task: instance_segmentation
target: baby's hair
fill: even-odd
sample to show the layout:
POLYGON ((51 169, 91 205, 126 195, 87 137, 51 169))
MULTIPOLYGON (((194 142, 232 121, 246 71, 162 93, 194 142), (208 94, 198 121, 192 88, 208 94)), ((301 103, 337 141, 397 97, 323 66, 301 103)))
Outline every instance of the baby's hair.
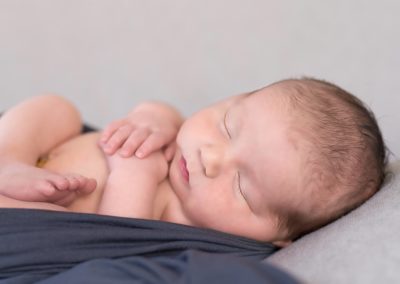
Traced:
POLYGON ((301 203, 291 210, 280 209, 283 217, 279 218, 280 226, 286 229, 289 239, 293 239, 333 221, 357 207, 379 190, 385 177, 385 170, 387 162, 387 151, 377 122, 373 114, 363 102, 348 92, 333 84, 325 81, 307 77, 307 78, 285 80, 272 84, 283 88, 285 94, 288 98, 289 107, 293 114, 293 121, 290 128, 296 137, 305 140, 307 152, 304 158, 305 172, 302 185, 309 194, 319 197, 311 201, 311 216, 307 216, 302 209, 307 204, 301 203))

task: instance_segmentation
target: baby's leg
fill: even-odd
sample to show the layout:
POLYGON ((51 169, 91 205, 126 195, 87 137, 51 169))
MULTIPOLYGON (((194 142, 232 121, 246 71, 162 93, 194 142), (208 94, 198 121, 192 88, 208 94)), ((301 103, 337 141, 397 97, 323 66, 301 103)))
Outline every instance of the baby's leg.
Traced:
POLYGON ((68 192, 78 190, 84 193, 92 192, 95 187, 95 181, 78 175, 62 175, 37 168, 36 164, 39 158, 46 154, 56 146, 79 134, 81 129, 81 121, 79 112, 71 103, 61 97, 53 95, 45 95, 32 98, 21 103, 7 111, 0 119, 0 193, 8 197, 29 201, 41 201, 62 202, 71 199, 75 194, 68 194, 68 192))
POLYGON ((70 102, 61 97, 53 95, 33 97, 17 105, 4 113, 0 120, 0 157, 7 158, 29 164, 35 165, 38 158, 42 156, 59 144, 79 134, 81 127, 81 121, 79 112, 70 102))
POLYGON ((96 187, 96 180, 90 179, 78 174, 66 174, 62 175, 51 171, 22 163, 16 162, 9 162, 0 167, 0 194, 4 196, 22 201, 44 201, 53 203, 64 206, 68 206, 76 198, 78 194, 87 194, 92 192, 96 187))
POLYGON ((68 211, 65 207, 50 203, 44 202, 29 202, 17 200, 15 199, 0 195, 0 207, 3 208, 20 208, 41 209, 47 210, 64 211, 68 211))

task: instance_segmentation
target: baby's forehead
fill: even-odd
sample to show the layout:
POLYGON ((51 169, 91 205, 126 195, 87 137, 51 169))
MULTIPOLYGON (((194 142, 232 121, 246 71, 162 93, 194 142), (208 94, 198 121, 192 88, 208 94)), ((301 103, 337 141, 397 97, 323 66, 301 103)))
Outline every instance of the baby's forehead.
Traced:
POLYGON ((296 127, 307 127, 315 124, 319 124, 326 112, 324 109, 328 107, 339 109, 345 109, 343 102, 339 100, 330 92, 326 90, 321 90, 313 85, 312 83, 302 82, 293 82, 288 80, 269 85, 263 88, 249 93, 252 96, 259 96, 264 98, 270 106, 272 104, 276 111, 281 111, 284 115, 288 117, 291 125, 296 127))
MULTIPOLYGON (((255 117, 255 119, 268 122, 272 121, 270 117, 277 117, 278 119, 273 121, 276 122, 283 123, 286 127, 288 131, 292 131, 292 128, 302 128, 304 124, 308 124, 312 118, 304 109, 297 107, 290 95, 290 91, 279 85, 272 85, 259 90, 248 93, 248 97, 246 109, 246 115, 255 117), (261 109, 261 111, 257 111, 261 109)), ((261 131, 263 132, 268 131, 267 125, 261 125, 254 131, 261 131)))

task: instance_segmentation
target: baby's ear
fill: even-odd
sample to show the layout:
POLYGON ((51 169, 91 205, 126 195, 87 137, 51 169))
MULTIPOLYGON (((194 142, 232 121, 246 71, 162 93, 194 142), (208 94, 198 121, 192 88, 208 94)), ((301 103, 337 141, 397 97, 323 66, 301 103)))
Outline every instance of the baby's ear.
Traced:
POLYGON ((275 246, 283 248, 291 244, 293 242, 290 240, 285 240, 287 241, 281 240, 283 241, 278 241, 272 242, 275 246))

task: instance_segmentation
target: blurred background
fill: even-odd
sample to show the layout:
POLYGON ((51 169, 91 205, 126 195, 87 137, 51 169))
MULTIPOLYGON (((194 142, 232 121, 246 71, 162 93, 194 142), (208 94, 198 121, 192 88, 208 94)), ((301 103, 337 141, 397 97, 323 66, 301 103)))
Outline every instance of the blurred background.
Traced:
POLYGON ((0 0, 0 109, 4 110, 25 98, 45 93, 58 93, 72 100, 82 112, 84 120, 98 127, 103 127, 110 121, 124 115, 137 103, 144 100, 160 100, 173 104, 186 116, 211 103, 231 95, 256 89, 283 78, 303 76, 312 76, 335 83, 356 95, 369 105, 376 115, 390 149, 398 156, 400 152, 400 133, 398 125, 400 121, 400 1, 394 0, 367 1, 357 0, 318 1, 314 0, 291 1, 287 0, 205 0, 199 1, 173 0, 167 1, 107 0, 0 0))

